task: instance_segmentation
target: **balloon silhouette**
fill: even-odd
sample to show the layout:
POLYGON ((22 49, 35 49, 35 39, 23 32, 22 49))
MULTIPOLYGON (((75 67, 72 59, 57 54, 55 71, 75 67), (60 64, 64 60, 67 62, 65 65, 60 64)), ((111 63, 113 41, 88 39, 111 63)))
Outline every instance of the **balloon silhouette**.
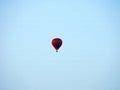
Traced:
POLYGON ((61 47, 62 43, 62 40, 59 38, 55 38, 52 40, 52 44, 53 46, 56 50, 57 53, 59 51, 57 50, 61 47))

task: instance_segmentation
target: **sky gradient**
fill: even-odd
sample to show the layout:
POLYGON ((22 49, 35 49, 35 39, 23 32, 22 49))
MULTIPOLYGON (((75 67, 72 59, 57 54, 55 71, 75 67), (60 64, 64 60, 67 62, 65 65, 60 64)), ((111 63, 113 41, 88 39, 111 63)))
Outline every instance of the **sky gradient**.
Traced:
POLYGON ((0 90, 120 90, 120 0, 0 0, 0 90), (51 43, 52 39, 56 37, 63 39, 63 44, 57 54, 51 43))

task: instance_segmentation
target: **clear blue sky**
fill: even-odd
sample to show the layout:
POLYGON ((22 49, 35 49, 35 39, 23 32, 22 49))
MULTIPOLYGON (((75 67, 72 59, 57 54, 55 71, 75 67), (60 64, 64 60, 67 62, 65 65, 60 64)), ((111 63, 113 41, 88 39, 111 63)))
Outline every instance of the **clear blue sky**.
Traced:
POLYGON ((0 90, 120 90, 120 0, 0 0, 0 90), (59 37, 63 40, 63 44, 58 53, 57 54, 51 44, 51 40, 55 37, 59 37))

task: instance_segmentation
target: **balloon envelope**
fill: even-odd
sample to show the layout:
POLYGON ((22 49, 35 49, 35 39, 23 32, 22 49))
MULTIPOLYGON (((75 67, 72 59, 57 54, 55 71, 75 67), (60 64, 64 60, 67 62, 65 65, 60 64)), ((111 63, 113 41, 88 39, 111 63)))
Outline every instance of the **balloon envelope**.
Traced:
POLYGON ((53 46, 56 50, 57 53, 59 51, 57 50, 61 47, 62 43, 62 40, 59 38, 55 38, 52 40, 52 44, 53 46))

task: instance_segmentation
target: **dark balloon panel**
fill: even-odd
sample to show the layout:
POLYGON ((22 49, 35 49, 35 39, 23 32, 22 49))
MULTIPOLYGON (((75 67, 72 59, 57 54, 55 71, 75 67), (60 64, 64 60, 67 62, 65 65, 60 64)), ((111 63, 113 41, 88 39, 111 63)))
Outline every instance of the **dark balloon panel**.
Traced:
POLYGON ((57 50, 61 47, 62 43, 62 40, 59 38, 55 38, 52 40, 52 44, 53 46, 56 50, 57 53, 59 51, 57 50))

